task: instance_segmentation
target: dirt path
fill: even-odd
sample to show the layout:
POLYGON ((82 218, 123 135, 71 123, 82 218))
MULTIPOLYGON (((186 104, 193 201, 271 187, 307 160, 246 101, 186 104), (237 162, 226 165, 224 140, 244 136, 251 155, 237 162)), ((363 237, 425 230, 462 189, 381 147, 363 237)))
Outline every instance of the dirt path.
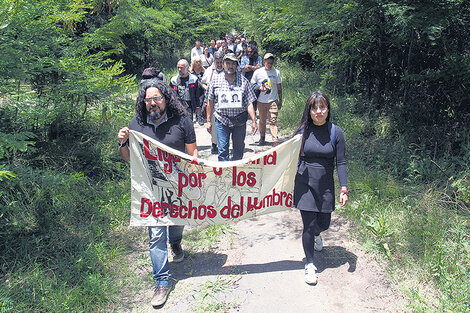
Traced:
MULTIPOLYGON (((315 264, 318 269, 319 283, 315 286, 309 286, 304 281, 304 255, 301 243, 301 224, 300 213, 295 209, 237 222, 233 227, 233 232, 229 235, 225 235, 216 248, 210 252, 190 252, 182 263, 177 264, 171 263, 171 270, 178 281, 167 302, 158 312, 255 312, 259 313, 266 312, 399 312, 404 311, 404 301, 399 295, 386 281, 383 273, 377 264, 349 235, 351 227, 346 221, 334 213, 330 229, 322 234, 324 239, 324 250, 315 254, 315 264)), ((150 288, 130 300, 128 312, 156 312, 149 304, 152 294, 150 288)), ((201 158, 217 159, 210 154, 210 138, 204 128, 197 124, 196 131, 201 158)), ((138 251, 145 267, 137 272, 138 276, 150 276, 151 268, 146 245, 138 251)), ((262 149, 256 145, 259 134, 246 137, 247 154, 254 154, 262 149)), ((247 135, 252 126, 247 125, 247 135)))

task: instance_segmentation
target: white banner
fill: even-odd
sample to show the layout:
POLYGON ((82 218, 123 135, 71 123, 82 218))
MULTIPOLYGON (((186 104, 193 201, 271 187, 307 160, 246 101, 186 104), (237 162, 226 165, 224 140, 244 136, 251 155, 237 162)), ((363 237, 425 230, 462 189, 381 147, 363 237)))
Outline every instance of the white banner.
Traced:
POLYGON ((201 159, 193 160, 191 156, 164 145, 141 133, 130 131, 131 169, 131 226, 180 225, 207 225, 227 223, 288 209, 293 206, 293 188, 301 142, 301 136, 299 135, 271 149, 247 159, 237 161, 223 162, 210 161, 201 159))

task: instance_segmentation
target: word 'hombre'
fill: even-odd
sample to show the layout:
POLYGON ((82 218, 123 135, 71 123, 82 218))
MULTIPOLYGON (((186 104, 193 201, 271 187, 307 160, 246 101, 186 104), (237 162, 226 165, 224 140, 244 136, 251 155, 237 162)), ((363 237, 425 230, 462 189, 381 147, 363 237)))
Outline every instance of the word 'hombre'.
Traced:
POLYGON ((274 188, 271 194, 267 194, 260 202, 257 197, 246 197, 241 196, 239 203, 234 202, 230 195, 227 199, 227 204, 222 209, 218 210, 211 205, 204 205, 194 206, 192 201, 189 201, 188 205, 179 205, 162 202, 153 202, 149 199, 145 198, 141 198, 141 211, 140 216, 144 218, 152 216, 156 218, 161 218, 168 215, 173 218, 192 219, 202 220, 206 218, 214 218, 218 215, 224 219, 237 218, 242 217, 244 213, 272 206, 279 206, 292 207, 292 193, 282 192, 277 193, 274 188))

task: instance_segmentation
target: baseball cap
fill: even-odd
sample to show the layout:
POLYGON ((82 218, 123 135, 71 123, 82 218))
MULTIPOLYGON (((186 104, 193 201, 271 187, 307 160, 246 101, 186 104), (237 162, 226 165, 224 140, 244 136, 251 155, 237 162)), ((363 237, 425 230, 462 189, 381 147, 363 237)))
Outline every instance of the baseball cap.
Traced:
POLYGON ((266 53, 264 56, 263 60, 270 59, 268 58, 273 58, 274 59, 275 58, 273 54, 271 53, 266 53))
POLYGON ((226 54, 225 54, 223 59, 224 61, 227 60, 231 60, 237 62, 238 60, 234 53, 228 53, 226 54))

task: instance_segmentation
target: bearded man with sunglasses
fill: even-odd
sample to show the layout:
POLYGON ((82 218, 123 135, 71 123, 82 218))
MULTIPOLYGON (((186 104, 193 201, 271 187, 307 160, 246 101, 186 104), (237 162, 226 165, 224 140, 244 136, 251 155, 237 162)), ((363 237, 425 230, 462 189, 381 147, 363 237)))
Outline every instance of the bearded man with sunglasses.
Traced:
MULTIPOLYGON (((180 100, 170 87, 158 79, 142 80, 135 106, 135 115, 128 127, 121 128, 117 134, 119 150, 123 159, 129 162, 130 154, 128 143, 130 129, 146 135, 168 146, 198 158, 198 152, 196 142, 196 137, 192 120, 180 100)), ((173 262, 181 262, 185 256, 181 246, 182 235, 184 226, 179 224, 172 226, 156 226, 148 227, 150 242, 149 247, 153 271, 153 277, 156 282, 155 291, 151 303, 155 307, 160 307, 165 303, 173 285, 170 280, 167 244, 168 239, 173 253, 173 262)))

